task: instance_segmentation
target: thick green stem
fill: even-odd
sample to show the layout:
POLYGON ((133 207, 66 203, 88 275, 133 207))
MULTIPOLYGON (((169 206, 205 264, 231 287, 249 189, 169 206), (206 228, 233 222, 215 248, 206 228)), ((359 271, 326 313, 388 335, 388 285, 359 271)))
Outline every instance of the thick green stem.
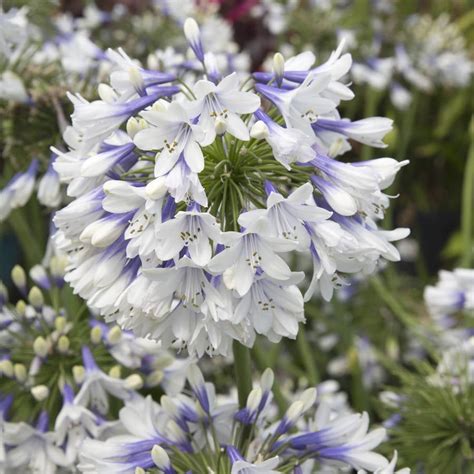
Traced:
POLYGON ((9 217, 8 222, 16 236, 21 247, 25 260, 26 265, 29 269, 34 265, 40 263, 41 260, 44 254, 44 248, 42 244, 43 236, 35 233, 31 226, 25 213, 25 208, 14 210, 9 217))
POLYGON ((248 396, 252 388, 252 374, 250 354, 249 349, 237 341, 233 341, 234 370, 238 393, 239 404, 243 408, 246 404, 248 396))
POLYGON ((314 386, 318 383, 320 378, 316 365, 314 356, 309 345, 306 337, 304 325, 300 325, 300 326, 296 341, 298 350, 304 366, 306 371, 306 375, 310 386, 314 386))
POLYGON ((463 251, 461 265, 468 268, 471 266, 474 252, 474 218, 473 214, 474 202, 474 116, 472 116, 470 124, 470 146, 465 167, 462 197, 461 222, 461 228, 463 240, 463 251))

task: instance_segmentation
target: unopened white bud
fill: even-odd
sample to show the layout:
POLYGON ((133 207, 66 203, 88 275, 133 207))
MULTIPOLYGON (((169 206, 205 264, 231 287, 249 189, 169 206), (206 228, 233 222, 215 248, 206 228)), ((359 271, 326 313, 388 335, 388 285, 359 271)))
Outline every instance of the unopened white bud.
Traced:
POLYGON ((50 286, 49 278, 44 267, 41 265, 35 265, 30 269, 29 274, 32 280, 41 287, 44 288, 49 288, 50 286))
POLYGON ((32 306, 33 305, 36 308, 40 308, 42 307, 44 303, 44 299, 43 295, 41 291, 38 287, 34 286, 33 286, 29 292, 28 295, 28 300, 32 306))
POLYGON ((59 332, 61 333, 65 329, 67 321, 65 317, 63 316, 59 316, 55 319, 54 323, 55 329, 59 332))
POLYGON ((68 264, 68 260, 66 256, 53 256, 50 261, 49 267, 52 276, 59 279, 59 278, 63 278, 66 272, 66 267, 68 264))
POLYGON ((101 220, 89 224, 80 235, 80 239, 86 243, 90 237, 90 242, 94 247, 101 248, 105 248, 114 242, 120 235, 123 231, 123 225, 116 220, 101 220))
POLYGON ((117 95, 113 88, 109 85, 104 83, 100 83, 98 87, 98 92, 99 96, 104 102, 111 103, 115 102, 117 98, 117 95))
POLYGON ((44 401, 49 395, 49 388, 45 385, 38 385, 31 388, 31 393, 35 400, 39 402, 44 401))
POLYGON ((149 387, 153 387, 158 385, 163 379, 164 375, 163 371, 159 370, 155 370, 149 374, 146 379, 146 385, 149 387))
POLYGON ((25 365, 21 364, 17 363, 19 364, 14 364, 13 368, 15 377, 18 382, 23 383, 26 381, 27 377, 27 373, 25 365))
POLYGON ((170 460, 168 455, 164 449, 160 446, 158 445, 154 445, 151 452, 152 459, 156 466, 160 469, 168 469, 170 466, 170 460))
POLYGON ((199 388, 205 385, 204 377, 203 377, 202 373, 199 368, 196 364, 191 364, 188 369, 187 373, 187 377, 192 388, 199 388))
POLYGON ((2 359, 4 360, 0 360, 0 374, 10 378, 13 377, 14 371, 12 362, 8 359, 2 359))
POLYGON ((140 131, 146 128, 147 128, 147 124, 145 120, 141 118, 138 118, 132 117, 127 121, 126 126, 126 130, 128 135, 133 139, 136 134, 140 131))
POLYGON ((217 117, 214 124, 215 126, 215 130, 216 134, 220 136, 225 134, 227 128, 227 124, 225 120, 220 117, 217 117))
POLYGON ((119 326, 115 325, 109 331, 107 335, 107 340, 111 345, 117 344, 120 340, 122 336, 122 332, 119 326))
POLYGON ((162 99, 160 99, 154 103, 151 107, 152 110, 158 112, 164 112, 168 109, 169 105, 170 104, 166 101, 162 99))
POLYGON ((258 388, 255 388, 250 392, 248 396, 246 405, 248 409, 252 412, 258 409, 258 407, 262 398, 262 391, 260 387, 256 387, 258 388))
POLYGON ((146 474, 146 472, 143 468, 139 467, 136 467, 134 473, 135 474, 146 474))
POLYGON ((157 54, 149 54, 147 57, 147 68, 153 70, 158 70, 159 68, 159 61, 157 56, 155 55, 157 54))
POLYGON ((70 346, 70 342, 69 338, 65 335, 61 335, 58 340, 57 345, 58 350, 60 353, 64 353, 68 352, 70 346))
POLYGON ((273 70, 276 76, 280 81, 283 76, 285 67, 285 61, 283 55, 279 52, 278 52, 274 54, 273 59, 273 70))
POLYGON ((261 387, 263 392, 267 392, 271 391, 274 381, 274 374, 271 368, 266 368, 261 377, 260 384, 261 387))
POLYGON ((137 374, 132 374, 125 379, 125 386, 130 389, 134 390, 138 390, 142 388, 143 386, 143 380, 141 376, 137 374))
POLYGON ((184 32, 185 36, 189 43, 194 44, 195 44, 199 41, 200 33, 199 27, 196 21, 192 18, 187 18, 184 23, 184 32))
POLYGON ((140 72, 137 67, 133 66, 129 67, 128 72, 129 78, 136 91, 143 91, 144 89, 144 83, 143 78, 140 73, 140 72))
POLYGON ((303 410, 304 412, 313 406, 316 400, 317 396, 317 392, 316 388, 308 388, 308 389, 304 391, 300 398, 304 405, 303 410))
POLYGON ((41 336, 39 336, 34 340, 33 345, 33 349, 36 355, 42 358, 44 358, 47 354, 49 350, 49 345, 45 339, 41 336))
POLYGON ((100 342, 102 338, 102 330, 100 326, 96 326, 92 328, 90 332, 90 338, 92 342, 92 343, 96 344, 100 343, 100 342))
POLYGON ((293 402, 288 409, 285 416, 291 423, 295 423, 302 413, 304 408, 304 403, 300 400, 293 402))
POLYGON ((109 371, 109 376, 110 376, 117 379, 121 378, 121 366, 119 365, 114 365, 109 371))
POLYGON ((11 277, 13 282, 18 288, 23 289, 26 287, 26 274, 24 270, 21 266, 17 265, 15 265, 12 270, 11 273, 11 277))
POLYGON ((78 385, 82 384, 85 378, 85 369, 83 366, 79 365, 75 365, 72 369, 73 378, 78 385))
POLYGON ((165 411, 167 413, 172 416, 176 415, 178 413, 178 409, 169 396, 165 395, 163 395, 160 399, 160 404, 165 411))
POLYGON ((165 195, 168 191, 167 187, 165 183, 165 177, 160 177, 153 180, 147 184, 145 188, 145 193, 148 198, 156 200, 159 199, 165 195))
POLYGON ((269 136, 269 131, 267 125, 262 121, 257 121, 252 127, 250 131, 250 136, 255 139, 265 139, 269 136))
POLYGON ((24 316, 26 312, 26 304, 24 300, 19 300, 16 305, 16 312, 17 312, 19 316, 24 316))

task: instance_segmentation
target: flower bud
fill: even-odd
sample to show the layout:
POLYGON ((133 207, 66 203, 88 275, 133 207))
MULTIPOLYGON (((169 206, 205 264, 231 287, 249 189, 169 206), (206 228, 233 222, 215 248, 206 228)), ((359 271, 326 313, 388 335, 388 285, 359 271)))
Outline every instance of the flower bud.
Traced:
POLYGON ((250 136, 255 139, 264 139, 268 137, 269 133, 269 131, 267 125, 262 121, 257 121, 252 127, 250 131, 250 136))
POLYGON ((308 388, 308 389, 304 391, 300 398, 300 399, 303 403, 303 411, 307 410, 313 406, 316 400, 317 395, 317 391, 316 388, 308 388))
POLYGON ((288 409, 285 416, 291 424, 292 423, 296 422, 301 415, 304 410, 304 403, 300 400, 293 402, 288 409))
POLYGON ((60 353, 64 353, 68 352, 70 346, 70 342, 69 338, 65 335, 61 335, 58 340, 57 345, 58 350, 60 353))
POLYGON ((146 474, 146 472, 143 468, 139 467, 136 467, 134 473, 135 474, 146 474))
POLYGON ((50 281, 45 269, 42 265, 36 265, 31 268, 29 273, 32 280, 43 289, 48 289, 52 286, 51 285, 50 281))
POLYGON ((40 308, 42 307, 44 303, 44 299, 43 295, 41 291, 38 287, 34 286, 33 286, 29 292, 28 295, 28 300, 32 306, 33 305, 36 308, 40 308))
POLYGON ((173 417, 178 414, 179 410, 178 409, 169 396, 165 395, 163 395, 160 399, 160 404, 167 414, 171 415, 173 417))
POLYGON ((143 78, 140 72, 136 66, 130 66, 128 69, 128 73, 130 81, 134 87, 136 91, 140 94, 144 94, 145 92, 145 86, 143 78))
POLYGON ((0 373, 9 378, 13 377, 14 371, 12 362, 8 359, 2 359, 4 360, 0 360, 0 373))
POLYGON ((44 401, 49 395, 49 388, 45 385, 38 385, 31 388, 31 393, 35 400, 39 402, 44 401))
POLYGON ((153 387, 158 385, 162 380, 164 376, 164 375, 163 371, 159 370, 155 370, 149 374, 146 379, 146 385, 149 387, 153 387))
POLYGON ((141 118, 138 118, 132 117, 127 121, 126 126, 126 130, 128 135, 133 139, 136 134, 140 131, 148 127, 145 121, 141 118))
POLYGON ((65 317, 63 316, 57 316, 54 322, 55 328, 60 333, 64 331, 67 321, 65 317))
POLYGON ((159 68, 159 61, 157 56, 155 55, 157 54, 149 54, 147 57, 147 68, 153 70, 158 70, 159 68))
POLYGON ((81 365, 74 365, 72 369, 73 378, 78 385, 82 384, 85 378, 85 368, 81 365))
POLYGON ((67 264, 68 266, 68 261, 66 256, 52 256, 50 262, 49 266, 51 274, 56 280, 61 279, 64 277, 66 270, 65 271, 67 264))
POLYGON ((246 404, 247 408, 252 412, 256 411, 258 409, 260 402, 262 398, 262 390, 260 387, 256 387, 258 388, 255 388, 249 393, 246 404))
POLYGON ((107 341, 112 345, 116 344, 120 341, 122 334, 122 332, 119 326, 115 325, 109 331, 107 335, 107 341))
POLYGON ((134 390, 138 390, 142 388, 143 386, 143 380, 141 376, 137 374, 132 374, 125 379, 125 386, 130 389, 134 390))
POLYGON ((196 56, 200 61, 204 61, 204 53, 202 47, 200 36, 200 32, 199 27, 196 21, 192 18, 187 18, 184 23, 184 33, 187 40, 191 48, 196 56))
POLYGON ((98 87, 98 92, 99 96, 104 102, 111 103, 115 102, 117 98, 117 95, 113 88, 107 84, 103 83, 100 83, 98 87))
POLYGON ((90 334, 90 338, 93 344, 98 344, 101 342, 102 336, 102 328, 99 326, 95 326, 91 329, 90 334))
POLYGON ((168 107, 168 102, 162 99, 160 99, 154 103, 151 107, 152 110, 158 112, 166 112, 166 111, 168 107))
POLYGON ((283 55, 279 52, 278 52, 274 54, 273 59, 273 71, 275 74, 277 81, 278 84, 281 84, 281 81, 283 77, 285 66, 285 61, 283 55))
POLYGON ((45 358, 49 350, 49 345, 45 339, 41 336, 38 336, 35 340, 33 344, 33 349, 36 355, 42 358, 45 358))
POLYGON ((274 374, 271 368, 266 368, 261 377, 260 384, 261 387, 263 392, 267 392, 271 391, 274 381, 274 374))
POLYGON ((205 384, 204 378, 199 368, 196 364, 193 364, 189 366, 187 373, 187 377, 189 382, 191 386, 195 391, 204 386, 205 384))
POLYGON ((145 193, 147 197, 154 200, 159 199, 164 196, 167 192, 167 188, 165 184, 165 180, 162 176, 153 180, 146 185, 145 189, 145 193))
POLYGON ((14 364, 13 368, 15 377, 18 382, 23 383, 26 381, 27 377, 27 373, 25 365, 21 364, 17 363, 19 364, 14 364))
POLYGON ((24 293, 26 293, 26 274, 24 270, 21 266, 17 265, 15 265, 12 270, 11 273, 11 277, 13 282, 18 289, 24 293))
POLYGON ((18 315, 22 317, 25 316, 26 310, 26 304, 24 300, 19 300, 16 305, 16 311, 18 314, 18 315))
POLYGON ((151 452, 152 459, 156 466, 160 469, 169 469, 170 467, 170 460, 168 455, 164 449, 158 445, 154 445, 151 452))
POLYGON ((117 379, 121 378, 121 366, 119 365, 114 365, 109 371, 109 376, 110 376, 117 379))

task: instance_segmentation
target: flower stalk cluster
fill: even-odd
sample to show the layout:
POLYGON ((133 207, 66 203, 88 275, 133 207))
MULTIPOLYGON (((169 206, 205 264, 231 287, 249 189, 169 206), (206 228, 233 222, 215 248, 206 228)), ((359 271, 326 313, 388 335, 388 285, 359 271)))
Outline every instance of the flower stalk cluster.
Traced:
POLYGON ((108 326, 89 315, 86 305, 71 304, 71 295, 67 296, 69 289, 65 287, 63 277, 65 262, 59 257, 53 257, 48 270, 39 264, 31 269, 30 276, 37 286, 28 287, 26 274, 19 265, 13 269, 12 278, 24 299, 20 299, 15 306, 9 304, 5 287, 0 287, 0 428, 3 434, 1 447, 5 452, 0 465, 9 472, 14 469, 30 469, 34 472, 53 473, 59 465, 69 472, 74 468, 83 440, 87 437, 97 437, 113 427, 118 411, 125 401, 137 397, 140 389, 153 390, 157 387, 171 394, 181 390, 189 361, 177 360, 154 343, 137 339, 115 326, 108 326), (69 311, 62 306, 64 302, 68 303, 69 311))

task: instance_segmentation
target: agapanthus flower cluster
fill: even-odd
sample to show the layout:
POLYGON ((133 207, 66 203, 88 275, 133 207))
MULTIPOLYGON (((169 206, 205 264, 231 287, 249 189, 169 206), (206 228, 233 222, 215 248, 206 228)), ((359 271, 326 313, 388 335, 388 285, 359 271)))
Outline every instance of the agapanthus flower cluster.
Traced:
POLYGON ((18 290, 24 297, 14 305, 9 304, 5 286, 0 286, 0 434, 0 471, 5 472, 32 472, 51 474, 59 469, 63 472, 74 472, 83 440, 87 438, 96 438, 115 428, 118 411, 126 402, 138 397, 138 390, 156 390, 174 395, 182 389, 190 360, 176 359, 154 342, 137 339, 115 326, 109 326, 90 315, 86 306, 70 293, 63 280, 65 262, 53 255, 49 269, 39 265, 31 268, 30 277, 37 285, 29 288, 24 270, 18 266, 13 269, 12 276, 18 290))
POLYGON ((424 297, 425 303, 434 323, 442 331, 441 338, 446 346, 453 346, 459 341, 463 341, 473 335, 472 326, 469 322, 469 318, 474 317, 474 270, 466 268, 458 268, 453 271, 449 271, 443 270, 439 272, 439 279, 435 286, 426 286, 424 293, 424 297))
POLYGON ((217 395, 214 385, 206 382, 197 366, 191 366, 188 373, 189 388, 174 398, 163 396, 158 404, 149 397, 129 401, 119 414, 123 434, 110 436, 103 440, 85 440, 78 469, 82 472, 100 473, 117 472, 129 472, 200 473, 217 472, 237 474, 266 473, 341 472, 337 469, 351 468, 387 474, 394 472, 396 463, 373 451, 385 438, 385 431, 382 427, 370 431, 368 414, 339 414, 331 409, 331 401, 324 397, 319 402, 316 389, 311 388, 296 396, 284 413, 279 415, 272 399, 273 372, 267 368, 259 382, 250 393, 245 407, 239 409, 238 404, 230 397, 217 395))
POLYGON ((414 15, 408 18, 406 25, 408 36, 403 45, 397 47, 395 56, 398 70, 403 74, 406 80, 421 90, 430 91, 437 85, 448 87, 466 87, 470 83, 474 69, 473 59, 469 54, 465 41, 456 23, 450 20, 449 15, 445 13, 436 18, 425 15, 414 15))
POLYGON ((100 99, 90 102, 78 95, 69 95, 74 107, 72 126, 65 131, 68 152, 53 149, 58 156, 54 166, 74 200, 56 214, 57 244, 69 254, 71 263, 66 279, 92 307, 124 328, 195 354, 228 354, 233 339, 251 347, 257 333, 277 342, 283 337, 295 338, 304 316, 304 302, 317 290, 329 301, 335 288, 345 284, 344 274, 373 272, 381 258, 397 261, 400 255, 391 241, 406 237, 408 229, 380 230, 377 226, 391 197, 383 193, 405 163, 389 158, 353 163, 340 162, 335 157, 351 148, 351 140, 383 148, 382 137, 391 129, 391 120, 375 116, 354 122, 340 117, 336 106, 354 96, 343 79, 351 67, 351 57, 338 48, 325 63, 313 68, 315 57, 307 52, 286 61, 277 52, 272 73, 255 73, 247 78, 220 70, 214 54, 204 51, 199 26, 190 18, 184 24, 185 35, 196 59, 179 63, 168 71, 147 70, 121 50, 107 52, 115 64, 109 83, 98 86, 100 99), (293 271, 283 257, 293 251, 304 252, 313 263, 313 273, 304 298, 298 286, 305 274, 293 271))

